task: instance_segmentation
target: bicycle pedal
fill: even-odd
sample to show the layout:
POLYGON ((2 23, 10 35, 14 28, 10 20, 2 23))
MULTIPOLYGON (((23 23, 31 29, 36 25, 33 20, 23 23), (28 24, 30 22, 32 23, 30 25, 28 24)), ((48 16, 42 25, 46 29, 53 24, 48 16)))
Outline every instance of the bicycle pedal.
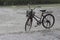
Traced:
POLYGON ((37 27, 36 25, 35 27, 37 27))
POLYGON ((34 26, 37 27, 37 25, 34 26))
POLYGON ((41 22, 37 22, 37 25, 41 24, 41 22))
POLYGON ((38 25, 35 25, 36 28, 38 25))

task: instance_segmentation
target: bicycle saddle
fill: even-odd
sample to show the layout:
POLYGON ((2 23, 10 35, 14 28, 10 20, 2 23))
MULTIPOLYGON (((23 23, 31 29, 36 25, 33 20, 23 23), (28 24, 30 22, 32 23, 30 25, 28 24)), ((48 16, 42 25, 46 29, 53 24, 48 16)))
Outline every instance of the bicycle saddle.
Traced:
POLYGON ((40 10, 41 12, 45 12, 47 10, 40 10))

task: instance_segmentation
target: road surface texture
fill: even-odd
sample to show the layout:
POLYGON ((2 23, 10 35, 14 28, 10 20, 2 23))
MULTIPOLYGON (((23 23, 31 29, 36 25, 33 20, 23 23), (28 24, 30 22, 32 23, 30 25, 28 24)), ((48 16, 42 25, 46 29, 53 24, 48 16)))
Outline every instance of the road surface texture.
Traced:
MULTIPOLYGON (((37 27, 34 27, 36 23, 32 22, 34 23, 30 32, 28 33, 25 32, 24 26, 27 18, 26 17, 26 10, 28 9, 24 8, 20 8, 14 7, 15 8, 7 7, 0 7, 0 40, 60 40, 60 8, 58 7, 43 7, 39 9, 46 9, 50 11, 53 11, 52 15, 53 14, 55 18, 55 22, 54 26, 50 29, 48 30, 46 29, 41 25, 37 27)), ((37 10, 38 10, 38 8, 35 10, 37 15, 39 14, 37 10)))

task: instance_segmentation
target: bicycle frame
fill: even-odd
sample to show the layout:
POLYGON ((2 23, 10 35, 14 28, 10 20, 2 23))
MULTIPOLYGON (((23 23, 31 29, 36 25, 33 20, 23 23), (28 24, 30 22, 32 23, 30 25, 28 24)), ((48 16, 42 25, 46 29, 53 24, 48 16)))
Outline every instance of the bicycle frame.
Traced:
MULTIPOLYGON (((35 14, 33 14, 33 10, 31 12, 28 18, 30 18, 32 21, 34 17, 35 20, 41 24, 42 22, 43 15, 44 13, 42 12, 41 17, 36 16, 35 14), (37 18, 39 18, 37 19, 37 18), (39 19, 39 20, 38 19, 39 19)), ((31 23, 32 23, 33 21, 31 23)))
POLYGON ((45 12, 46 10, 40 10, 42 13, 41 13, 41 17, 36 16, 35 13, 33 12, 33 9, 31 9, 31 11, 28 13, 28 18, 32 20, 31 23, 33 22, 33 17, 36 21, 41 24, 42 23, 42 20, 44 16, 43 14, 45 14, 45 12), (37 18, 39 18, 37 19, 37 18), (39 20, 38 20, 39 19, 39 20))
POLYGON ((33 18, 36 20, 37 22, 42 23, 43 13, 41 14, 41 17, 39 17, 35 15, 34 16, 33 18), (39 18, 37 19, 37 18, 39 18), (38 20, 38 19, 40 19, 38 20))

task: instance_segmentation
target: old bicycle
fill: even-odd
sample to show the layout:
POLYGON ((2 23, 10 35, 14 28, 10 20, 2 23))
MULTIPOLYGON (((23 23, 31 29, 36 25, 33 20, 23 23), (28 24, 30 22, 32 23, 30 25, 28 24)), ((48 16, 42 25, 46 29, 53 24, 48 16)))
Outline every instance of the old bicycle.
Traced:
MULTIPOLYGON (((50 29, 51 27, 53 27, 54 24, 55 22, 55 17, 51 14, 49 12, 46 12, 46 10, 40 10, 42 13, 41 13, 41 17, 39 17, 35 15, 35 12, 33 12, 34 9, 36 9, 35 7, 34 9, 30 9, 30 11, 27 10, 27 14, 26 15, 28 17, 26 23, 25 23, 25 31, 27 31, 27 32, 30 31, 30 29, 32 28, 32 23, 34 18, 37 21, 37 25, 42 24, 44 28, 46 28, 46 29, 50 29), (47 15, 46 13, 48 13, 47 15), (44 15, 45 13, 46 15, 44 15), (37 18, 39 18, 37 19, 37 18), (39 19, 39 20, 38 20, 39 19)), ((53 13, 51 12, 51 13, 53 13)))

